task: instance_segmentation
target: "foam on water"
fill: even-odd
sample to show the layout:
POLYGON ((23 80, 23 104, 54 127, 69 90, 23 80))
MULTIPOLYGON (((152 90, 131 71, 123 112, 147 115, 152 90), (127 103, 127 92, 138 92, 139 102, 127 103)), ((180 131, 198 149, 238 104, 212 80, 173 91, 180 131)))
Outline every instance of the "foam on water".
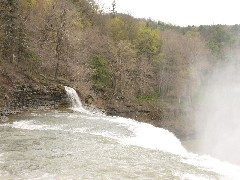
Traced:
MULTIPOLYGON (((81 124, 81 127, 77 126, 77 127, 68 126, 68 124, 62 124, 54 125, 44 124, 40 121, 30 120, 24 120, 11 123, 7 124, 1 124, 0 126, 27 130, 52 131, 60 131, 74 133, 85 133, 112 139, 120 143, 128 146, 132 145, 145 148, 162 151, 174 154, 178 157, 181 163, 189 164, 205 170, 213 172, 222 175, 224 179, 240 179, 240 167, 235 165, 212 158, 209 156, 200 156, 196 154, 189 153, 181 144, 180 140, 175 137, 174 134, 164 129, 155 127, 149 124, 138 122, 134 120, 126 118, 118 117, 113 117, 107 116, 103 114, 95 114, 88 111, 84 109, 77 95, 78 100, 74 99, 76 95, 73 91, 75 89, 70 89, 67 87, 65 87, 66 91, 69 91, 73 94, 74 98, 72 96, 72 103, 73 109, 78 109, 80 113, 62 113, 61 116, 62 119, 66 119, 66 122, 70 121, 71 119, 75 121, 79 119, 83 119, 89 122, 81 124), (96 125, 100 120, 100 126, 96 125), (131 132, 126 134, 123 132, 131 132)), ((179 177, 183 179, 207 179, 203 176, 200 177, 193 174, 180 174, 179 177)), ((59 113, 55 113, 51 116, 58 118, 59 113)), ((2 157, 0 153, 0 164, 2 157)))
MULTIPOLYGON (((210 156, 201 156, 188 152, 181 144, 180 140, 175 137, 172 133, 167 130, 160 128, 155 127, 149 124, 137 122, 133 120, 120 117, 108 117, 107 120, 117 123, 121 124, 121 125, 125 126, 135 134, 134 136, 122 138, 118 140, 124 144, 131 145, 135 145, 140 147, 147 148, 155 150, 159 150, 172 153, 173 154, 180 155, 182 158, 181 162, 199 167, 203 169, 208 170, 214 172, 223 176, 222 180, 223 179, 231 179, 236 180, 240 179, 240 167, 229 163, 221 161, 210 156)), ((184 176, 183 175, 183 179, 192 179, 196 180, 203 179, 208 179, 204 177, 200 177, 193 175, 188 174, 184 176)), ((108 138, 109 137, 113 138, 112 134, 106 133, 108 138)), ((101 134, 102 135, 105 133, 101 134)))
POLYGON ((4 154, 2 152, 0 155, 0 164, 3 164, 4 163, 4 159, 3 161, 4 154))
MULTIPOLYGON (((212 180, 210 179, 208 178, 210 177, 205 178, 207 177, 201 176, 195 176, 197 175, 186 173, 188 174, 180 175, 178 176, 183 180, 212 180)), ((215 179, 211 179, 213 180, 215 179)))
POLYGON ((204 168, 205 170, 209 170, 216 173, 223 175, 225 177, 222 179, 229 179, 236 180, 240 179, 240 167, 236 165, 230 164, 230 163, 219 160, 210 156, 208 156, 204 155, 200 156, 196 154, 188 153, 188 154, 183 160, 182 158, 182 162, 193 165, 195 166, 204 168))
MULTIPOLYGON (((110 132, 95 132, 95 135, 100 135, 111 138, 119 140, 122 144, 134 145, 146 148, 155 149, 179 155, 181 155, 183 158, 182 162, 210 169, 220 174, 230 176, 228 175, 240 177, 239 173, 240 171, 239 167, 226 163, 220 161, 216 159, 206 156, 200 156, 187 152, 186 150, 181 144, 180 140, 175 137, 172 133, 164 129, 155 127, 149 124, 137 122, 131 119, 124 118, 118 117, 110 117, 101 115, 101 120, 107 120, 118 124, 122 126, 125 126, 128 130, 133 132, 134 136, 120 138, 115 136, 115 134, 110 132)), ((87 112, 82 106, 82 104, 77 94, 73 88, 65 87, 67 93, 72 103, 73 109, 79 109, 79 112, 87 112)), ((100 117, 97 115, 95 115, 99 117, 91 116, 92 119, 100 117)))
MULTIPOLYGON (((1 126, 9 127, 19 129, 27 130, 34 131, 32 130, 45 131, 60 131, 74 133, 87 133, 91 130, 90 129, 86 127, 78 128, 67 128, 63 125, 59 126, 55 126, 43 124, 38 124, 33 120, 21 120, 23 121, 14 122, 10 124, 4 124, 0 125, 1 126)), ((1 159, 1 155, 0 157, 1 159)))
POLYGON ((181 143, 173 134, 166 130, 161 128, 157 128, 149 124, 142 123, 135 127, 136 128, 132 131, 137 135, 134 137, 126 138, 122 140, 123 143, 140 146, 145 148, 156 149, 163 151, 168 152, 175 154, 182 155, 186 154, 187 152, 183 146, 182 147, 181 143))
POLYGON ((34 124, 34 121, 32 120, 25 120, 21 121, 14 122, 11 124, 5 124, 0 126, 6 126, 18 129, 33 130, 61 130, 61 128, 57 126, 44 125, 40 125, 34 124))
MULTIPOLYGON (((128 145, 132 145, 145 148, 167 152, 174 154, 179 155, 181 162, 195 166, 203 169, 209 171, 214 172, 223 176, 223 179, 240 179, 240 167, 233 165, 229 163, 220 161, 209 156, 201 156, 187 152, 180 142, 173 134, 166 130, 161 128, 157 128, 151 125, 145 123, 141 123, 134 120, 118 117, 98 116, 90 116, 91 119, 110 122, 114 126, 127 128, 128 130, 132 132, 132 136, 119 136, 119 134, 112 131, 100 130, 90 128, 86 127, 82 127, 70 128, 63 125, 59 125, 57 126, 53 125, 39 124, 40 122, 32 120, 24 120, 16 122, 9 124, 4 124, 0 125, 7 127, 27 130, 52 131, 60 131, 74 133, 86 133, 116 140, 122 144, 128 145)), ((189 174, 186 174, 181 176, 182 179, 206 179, 206 178, 193 175, 189 174)), ((76 118, 82 116, 82 114, 76 115, 78 114, 71 115, 76 118)), ((70 115, 70 114, 66 114, 66 117, 70 115)), ((1 162, 1 155, 0 160, 1 162)))
MULTIPOLYGON (((182 162, 207 169, 222 175, 226 178, 236 179, 240 179, 240 167, 213 158, 209 156, 201 156, 187 152, 185 148, 181 144, 180 140, 175 137, 172 133, 167 130, 160 128, 155 127, 149 124, 137 122, 134 120, 125 118, 117 117, 109 117, 104 115, 100 115, 96 114, 90 118, 101 118, 101 120, 105 120, 113 122, 125 127, 130 131, 133 132, 134 136, 122 137, 123 138, 116 137, 114 133, 108 132, 95 132, 95 135, 99 135, 119 140, 119 142, 125 144, 130 145, 134 145, 142 147, 147 148, 169 152, 173 154, 180 155, 182 158, 182 162)), ((65 88, 72 102, 74 109, 80 109, 79 113, 80 112, 87 112, 82 106, 81 102, 74 89, 65 86, 65 88)), ((204 179, 204 177, 196 177, 190 174, 185 175, 185 179, 204 179)))
POLYGON ((187 153, 186 149, 182 146, 180 140, 175 137, 171 132, 162 128, 158 128, 146 123, 137 122, 137 121, 131 119, 119 117, 108 117, 104 118, 112 122, 117 123, 121 125, 126 127, 129 131, 133 132, 134 136, 127 137, 119 139, 121 143, 130 145, 134 145, 142 147, 151 149, 155 149, 179 155, 184 155, 187 153))

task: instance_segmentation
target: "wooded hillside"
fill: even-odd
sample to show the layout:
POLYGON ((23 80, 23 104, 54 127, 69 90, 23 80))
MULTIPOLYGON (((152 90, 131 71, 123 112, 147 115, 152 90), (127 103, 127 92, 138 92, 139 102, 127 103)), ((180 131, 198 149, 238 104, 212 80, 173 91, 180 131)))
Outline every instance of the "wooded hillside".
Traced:
MULTIPOLYGON (((10 93, 14 85, 34 82, 45 83, 55 82, 59 83, 67 82, 77 88, 83 98, 92 96, 97 106, 104 106, 101 104, 111 104, 116 108, 121 106, 114 103, 125 103, 143 106, 146 109, 154 110, 158 114, 165 114, 154 119, 154 114, 149 121, 162 121, 167 120, 175 122, 186 117, 186 108, 188 112, 195 108, 197 99, 201 96, 201 89, 205 86, 214 66, 228 60, 228 54, 236 53, 240 45, 240 25, 230 26, 221 25, 180 27, 160 22, 156 22, 149 19, 136 19, 130 15, 116 13, 117 5, 113 5, 111 13, 105 13, 93 0, 0 0, 0 81, 1 87, 0 94, 1 104, 6 93, 10 93)), ((161 122, 152 122, 162 127, 161 122)))

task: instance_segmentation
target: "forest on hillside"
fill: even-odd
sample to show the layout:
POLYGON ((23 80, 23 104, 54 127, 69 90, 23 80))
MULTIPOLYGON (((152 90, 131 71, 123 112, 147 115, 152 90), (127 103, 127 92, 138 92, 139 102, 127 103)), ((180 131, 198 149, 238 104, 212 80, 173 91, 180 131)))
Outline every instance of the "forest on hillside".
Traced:
POLYGON ((233 57, 239 55, 237 50, 240 46, 240 25, 226 26, 227 25, 195 26, 181 27, 159 21, 157 22, 150 19, 137 19, 128 14, 117 13, 117 4, 113 4, 111 12, 107 13, 102 10, 98 4, 91 0, 0 0, 0 81, 1 87, 0 99, 3 99, 4 93, 10 91, 14 85, 29 82, 37 82, 44 77, 46 81, 70 81, 85 96, 89 95, 105 99, 114 99, 137 103, 146 103, 156 108, 173 107, 185 107, 194 108, 195 103, 201 94, 201 90, 208 82, 208 77, 213 71, 214 67, 229 60, 229 53, 233 57))

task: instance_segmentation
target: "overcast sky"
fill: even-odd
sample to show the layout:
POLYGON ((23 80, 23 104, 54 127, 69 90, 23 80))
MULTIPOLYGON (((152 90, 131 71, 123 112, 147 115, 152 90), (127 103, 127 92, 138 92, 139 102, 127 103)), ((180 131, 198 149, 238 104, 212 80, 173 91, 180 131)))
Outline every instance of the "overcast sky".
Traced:
MULTIPOLYGON (((239 0, 116 0, 118 12, 128 13, 136 17, 146 18, 150 18, 154 20, 159 20, 164 22, 182 26, 191 25, 203 25, 210 24, 208 25, 217 24, 240 24, 240 9, 239 0)), ((111 7, 112 1, 114 0, 98 0, 101 4, 105 4, 105 7, 111 7)))

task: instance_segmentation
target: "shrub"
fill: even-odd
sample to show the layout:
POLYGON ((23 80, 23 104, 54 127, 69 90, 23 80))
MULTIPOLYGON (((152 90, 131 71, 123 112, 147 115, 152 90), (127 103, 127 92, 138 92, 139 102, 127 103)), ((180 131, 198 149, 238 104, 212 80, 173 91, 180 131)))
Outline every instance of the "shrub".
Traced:
POLYGON ((100 56, 96 56, 92 59, 91 63, 91 67, 94 71, 93 75, 92 76, 92 80, 94 84, 94 86, 98 89, 112 88, 112 74, 111 70, 108 66, 108 62, 102 57, 100 56))

